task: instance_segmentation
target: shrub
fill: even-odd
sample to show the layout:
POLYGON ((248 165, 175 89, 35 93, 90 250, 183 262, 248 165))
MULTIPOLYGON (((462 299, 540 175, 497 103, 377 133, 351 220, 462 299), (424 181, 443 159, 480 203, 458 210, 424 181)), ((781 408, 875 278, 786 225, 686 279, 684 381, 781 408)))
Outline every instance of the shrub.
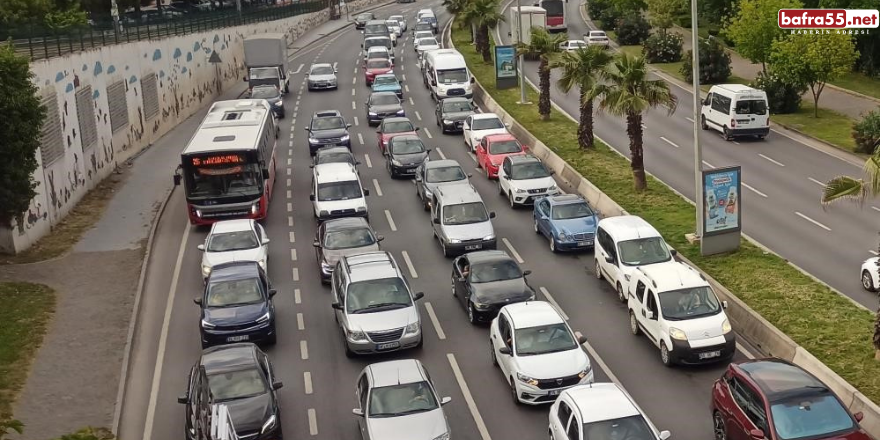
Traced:
POLYGON ((681 61, 682 55, 682 37, 675 33, 659 32, 652 35, 644 41, 643 52, 646 59, 649 63, 671 63, 681 61))
POLYGON ((638 45, 643 43, 650 35, 650 25, 646 19, 639 13, 633 12, 617 20, 615 31, 617 35, 618 43, 622 45, 638 45))
POLYGON ((751 87, 764 90, 767 94, 771 114, 788 114, 797 112, 800 107, 802 94, 807 90, 806 86, 788 84, 784 82, 776 75, 771 72, 765 75, 763 72, 759 72, 757 78, 749 84, 751 87))
POLYGON ((588 12, 591 19, 600 21, 607 26, 611 25, 617 21, 620 16, 620 13, 613 0, 590 0, 588 3, 588 12))
MULTIPOLYGON (((699 43, 700 75, 699 80, 701 84, 715 84, 722 83, 728 79, 731 73, 730 58, 719 41, 715 38, 710 38, 706 39, 701 39, 699 43)), ((685 57, 681 72, 687 82, 692 84, 692 51, 689 50, 685 57)))
POLYGON ((861 120, 853 125, 852 136, 856 144, 856 151, 861 153, 872 154, 877 147, 880 146, 880 112, 873 110, 864 115, 861 120))

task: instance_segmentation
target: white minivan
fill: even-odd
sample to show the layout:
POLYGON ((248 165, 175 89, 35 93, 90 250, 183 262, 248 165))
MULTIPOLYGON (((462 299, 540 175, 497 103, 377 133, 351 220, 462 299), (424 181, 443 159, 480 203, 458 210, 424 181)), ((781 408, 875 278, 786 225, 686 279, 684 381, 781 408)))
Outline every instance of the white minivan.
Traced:
POLYGON ((429 89, 433 98, 438 101, 448 97, 465 97, 469 99, 473 98, 473 84, 475 80, 469 72, 463 55, 454 49, 441 49, 424 52, 422 66, 424 74, 424 82, 429 89))
POLYGON ((358 173, 352 163, 327 163, 316 165, 313 170, 310 200, 313 204, 314 216, 321 222, 332 218, 351 217, 364 217, 369 220, 368 208, 365 196, 369 196, 369 190, 363 189, 358 173))
POLYGON ((750 136, 755 136, 762 139, 770 133, 768 95, 763 91, 739 84, 721 84, 712 86, 708 95, 703 101, 701 112, 701 126, 704 131, 711 128, 722 133, 725 139, 729 141, 735 137, 750 136))

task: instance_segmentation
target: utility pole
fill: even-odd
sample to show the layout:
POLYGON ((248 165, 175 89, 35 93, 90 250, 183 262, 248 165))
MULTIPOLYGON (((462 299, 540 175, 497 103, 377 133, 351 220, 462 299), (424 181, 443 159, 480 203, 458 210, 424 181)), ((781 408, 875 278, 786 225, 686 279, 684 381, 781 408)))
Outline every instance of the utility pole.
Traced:
POLYGON ((696 239, 701 240, 704 232, 703 228, 704 222, 704 201, 702 174, 702 151, 699 139, 702 101, 700 91, 699 42, 697 8, 697 0, 691 0, 692 53, 693 119, 694 169, 694 174, 696 194, 695 198, 696 206, 696 239))
MULTIPOLYGON (((524 74, 524 56, 520 53, 518 57, 518 69, 521 97, 518 104, 530 104, 527 100, 525 79, 524 74)), ((523 43, 522 38, 522 7, 521 0, 517 0, 517 17, 516 21, 517 29, 517 50, 519 50, 519 46, 523 43)))

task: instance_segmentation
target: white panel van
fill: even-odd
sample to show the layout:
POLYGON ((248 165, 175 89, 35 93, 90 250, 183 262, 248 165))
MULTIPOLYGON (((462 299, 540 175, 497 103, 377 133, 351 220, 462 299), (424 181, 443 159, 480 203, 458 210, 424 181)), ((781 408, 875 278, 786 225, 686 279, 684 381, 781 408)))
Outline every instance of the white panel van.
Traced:
POLYGON ((734 137, 755 136, 762 140, 769 132, 769 109, 767 96, 764 91, 739 84, 722 84, 712 86, 708 96, 703 102, 701 113, 701 126, 703 130, 712 129, 721 132, 726 140, 731 141, 734 137))
POLYGON ((475 80, 468 71, 464 57, 457 51, 453 49, 441 49, 424 52, 422 66, 425 84, 429 89, 433 98, 438 101, 448 97, 465 97, 469 99, 473 97, 473 84, 475 80))

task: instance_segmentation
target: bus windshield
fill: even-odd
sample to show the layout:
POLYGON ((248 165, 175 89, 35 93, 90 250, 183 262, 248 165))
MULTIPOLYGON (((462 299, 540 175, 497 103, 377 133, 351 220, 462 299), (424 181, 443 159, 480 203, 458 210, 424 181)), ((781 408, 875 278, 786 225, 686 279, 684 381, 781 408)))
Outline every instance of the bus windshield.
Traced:
POLYGON ((262 194, 263 181, 259 165, 255 163, 244 163, 242 164, 231 164, 211 165, 184 167, 184 173, 186 181, 187 198, 208 198, 228 196, 258 196, 262 194))

